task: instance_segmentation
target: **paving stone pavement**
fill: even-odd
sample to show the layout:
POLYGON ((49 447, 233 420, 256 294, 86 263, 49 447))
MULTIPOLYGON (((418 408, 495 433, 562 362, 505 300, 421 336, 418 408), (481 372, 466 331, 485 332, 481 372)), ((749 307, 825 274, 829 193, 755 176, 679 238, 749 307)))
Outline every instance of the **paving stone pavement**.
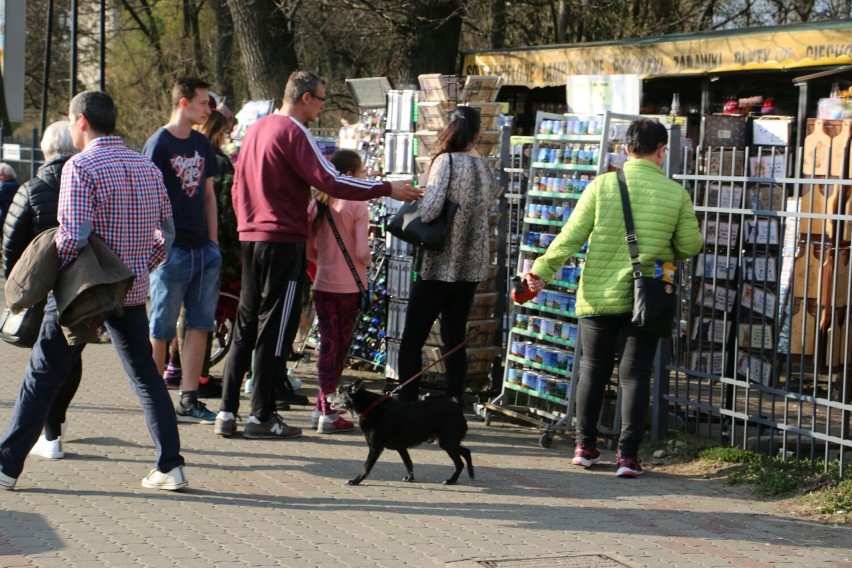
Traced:
MULTIPOLYGON (((570 442, 558 436, 549 450, 539 448, 536 431, 498 421, 488 428, 470 414, 468 441, 476 467, 475 481, 463 474, 457 486, 441 485, 452 469, 448 456, 434 444, 412 449, 416 482, 403 483, 404 468, 396 452, 386 452, 361 487, 344 484, 359 471, 368 450, 359 432, 323 436, 308 430, 310 408, 301 407, 282 413, 286 421, 307 430, 300 440, 274 441, 217 438, 212 426, 180 425, 190 487, 180 494, 143 489, 139 483, 153 465, 154 450, 134 395, 110 345, 91 345, 84 352, 84 379, 70 410, 64 460, 29 459, 15 491, 0 493, 0 566, 75 567, 253 566, 394 567, 404 566, 495 567, 640 566, 760 568, 778 566, 852 567, 852 532, 849 528, 799 521, 774 512, 772 504, 744 497, 719 481, 652 471, 637 480, 616 479, 613 452, 604 452, 603 464, 590 471, 570 467, 570 442)), ((6 430, 29 351, 0 343, 0 429, 6 430)), ((314 367, 307 363, 298 369, 307 386, 301 391, 315 397, 314 367)))

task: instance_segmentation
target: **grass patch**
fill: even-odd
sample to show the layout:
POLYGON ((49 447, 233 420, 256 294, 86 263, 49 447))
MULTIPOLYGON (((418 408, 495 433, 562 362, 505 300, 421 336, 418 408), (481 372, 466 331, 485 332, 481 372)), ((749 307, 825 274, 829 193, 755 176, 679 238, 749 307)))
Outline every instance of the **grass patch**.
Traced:
POLYGON ((808 494, 806 498, 810 503, 820 514, 833 516, 846 523, 852 521, 852 479, 844 479, 840 481, 836 481, 808 494))
POLYGON ((809 460, 784 459, 734 447, 713 445, 709 441, 678 433, 662 441, 649 443, 651 449, 665 449, 670 457, 693 463, 701 469, 715 472, 712 476, 723 478, 732 485, 746 485, 757 493, 774 496, 785 500, 783 506, 793 508, 792 514, 838 523, 852 523, 852 467, 847 466, 842 477, 838 460, 832 460, 826 465, 821 459, 812 464, 809 460))
POLYGON ((699 460, 713 466, 725 463, 728 482, 732 484, 748 484, 760 493, 782 497, 800 495, 799 504, 802 513, 844 523, 852 521, 852 472, 848 468, 841 479, 838 461, 830 462, 826 471, 824 462, 818 461, 812 466, 810 461, 785 460, 733 447, 711 447, 701 451, 698 456, 699 460))

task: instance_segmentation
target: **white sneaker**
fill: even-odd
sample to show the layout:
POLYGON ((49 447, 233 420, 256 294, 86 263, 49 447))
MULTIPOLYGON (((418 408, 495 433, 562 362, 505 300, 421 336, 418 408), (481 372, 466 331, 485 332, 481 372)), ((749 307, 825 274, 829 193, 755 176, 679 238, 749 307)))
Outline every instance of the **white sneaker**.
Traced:
POLYGON ((0 490, 11 490, 15 487, 17 479, 4 474, 1 470, 0 473, 0 490))
POLYGON ((318 410, 319 409, 314 409, 311 414, 311 429, 317 429, 319 421, 322 415, 322 411, 318 410))
POLYGON ((48 459, 62 459, 65 455, 62 449, 61 437, 54 440, 47 440, 46 435, 41 435, 35 445, 28 454, 48 459))
POLYGON ((293 377, 293 369, 288 369, 288 379, 294 391, 299 390, 302 385, 302 380, 293 377))
POLYGON ((180 490, 184 488, 188 485, 188 481, 183 466, 177 466, 165 474, 154 468, 142 481, 142 486, 147 488, 174 491, 180 490))
POLYGON ((251 394, 253 389, 253 378, 248 378, 245 383, 244 388, 244 390, 245 394, 251 394))

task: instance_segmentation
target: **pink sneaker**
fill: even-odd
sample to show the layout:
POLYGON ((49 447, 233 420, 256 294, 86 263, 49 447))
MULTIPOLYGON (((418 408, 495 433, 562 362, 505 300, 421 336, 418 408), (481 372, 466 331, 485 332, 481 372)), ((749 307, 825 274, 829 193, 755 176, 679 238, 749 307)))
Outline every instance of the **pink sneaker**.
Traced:
POLYGON ((600 451, 596 448, 589 448, 585 446, 579 445, 575 447, 574 458, 571 460, 573 465, 581 466, 585 468, 589 468, 600 460, 600 451))
POLYGON ((638 457, 634 459, 618 455, 617 458, 617 463, 618 469, 616 473, 617 477, 629 478, 633 478, 643 474, 644 472, 638 457))
POLYGON ((320 417, 317 427, 317 432, 325 434, 353 431, 355 427, 354 423, 345 419, 338 414, 334 414, 330 415, 324 415, 320 417))

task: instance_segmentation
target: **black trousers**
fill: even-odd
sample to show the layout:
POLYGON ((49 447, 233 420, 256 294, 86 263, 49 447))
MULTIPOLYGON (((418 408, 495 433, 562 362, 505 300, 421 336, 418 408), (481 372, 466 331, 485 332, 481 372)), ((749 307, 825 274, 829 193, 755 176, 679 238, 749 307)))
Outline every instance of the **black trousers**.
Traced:
MULTIPOLYGON (((466 339, 466 326, 478 282, 446 282, 434 280, 418 280, 412 285, 407 310, 405 326, 400 348, 398 368, 400 384, 404 382, 422 370, 422 350, 433 324, 439 315, 441 316, 441 336, 445 351, 451 349, 466 339)), ((448 396, 462 397, 467 366, 466 348, 461 348, 445 360, 448 396)), ((399 394, 399 400, 417 400, 419 393, 419 378, 402 388, 399 394)))
POLYGON ((301 308, 303 277, 305 265, 305 243, 241 242, 243 268, 242 284, 233 341, 225 362, 223 377, 223 395, 220 411, 237 413, 242 379, 251 366, 252 350, 255 352, 251 414, 263 422, 275 412, 275 386, 286 366, 298 328, 299 317, 293 317, 293 312, 301 308))
POLYGON ((622 316, 601 316, 580 318, 580 339, 582 347, 580 376, 577 388, 576 415, 577 421, 576 444, 594 448, 598 432, 597 428, 606 387, 612 375, 616 351, 620 353, 618 375, 622 395, 621 402, 621 419, 622 425, 618 448, 619 454, 631 458, 638 458, 638 449, 643 436, 645 418, 650 398, 650 375, 658 340, 630 323, 630 313, 622 316))

